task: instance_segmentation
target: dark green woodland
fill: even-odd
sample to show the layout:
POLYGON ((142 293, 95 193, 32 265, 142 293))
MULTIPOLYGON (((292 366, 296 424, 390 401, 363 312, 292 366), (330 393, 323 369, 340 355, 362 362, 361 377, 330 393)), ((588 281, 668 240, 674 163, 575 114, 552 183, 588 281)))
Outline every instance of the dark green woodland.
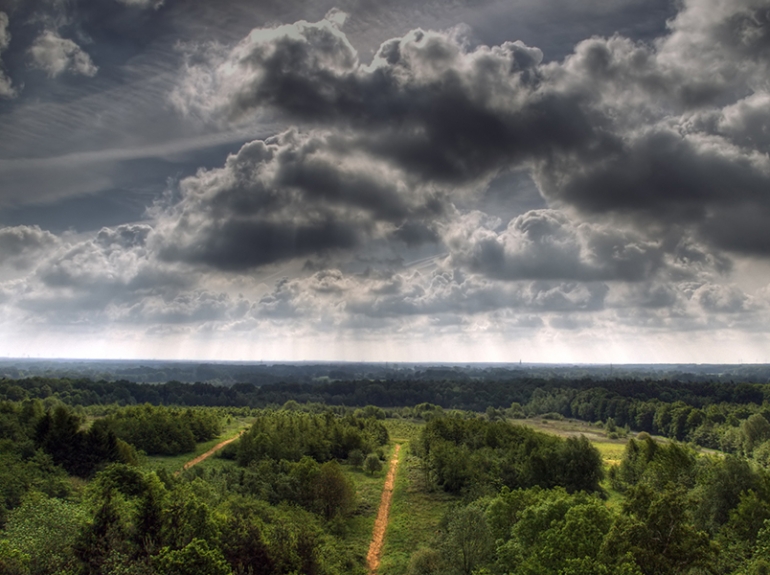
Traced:
POLYGON ((361 524, 371 525, 393 439, 390 429, 416 429, 408 440, 410 476, 425 498, 444 502, 446 512, 404 561, 408 575, 431 574, 561 575, 596 574, 758 574, 770 571, 770 385, 636 380, 533 380, 465 382, 334 381, 310 384, 150 384, 42 378, 0 381, 0 574, 158 574, 366 574, 366 546, 371 533, 360 533, 361 524), (611 466, 586 436, 561 437, 537 431, 526 423, 557 421, 569 418, 585 421, 614 441, 626 441, 622 458, 611 466), (176 474, 156 462, 183 460, 214 444, 238 421, 244 421, 245 433, 214 456, 214 463, 176 474))

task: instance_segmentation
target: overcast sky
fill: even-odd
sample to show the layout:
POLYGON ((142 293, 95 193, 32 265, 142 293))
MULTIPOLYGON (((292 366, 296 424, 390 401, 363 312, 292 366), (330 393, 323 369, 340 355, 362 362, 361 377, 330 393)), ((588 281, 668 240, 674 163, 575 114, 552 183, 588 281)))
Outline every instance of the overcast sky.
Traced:
POLYGON ((336 0, 0 0, 0 356, 252 360, 486 361, 563 362, 770 362, 770 0, 336 0))

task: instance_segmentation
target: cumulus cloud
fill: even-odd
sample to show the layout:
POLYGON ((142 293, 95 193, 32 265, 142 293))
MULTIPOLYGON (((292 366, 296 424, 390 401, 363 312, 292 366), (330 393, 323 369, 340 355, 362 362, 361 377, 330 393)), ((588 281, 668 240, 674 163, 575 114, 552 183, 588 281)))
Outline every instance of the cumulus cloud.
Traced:
POLYGON ((569 149, 585 141, 595 129, 570 101, 559 105, 550 95, 537 96, 539 50, 515 41, 492 47, 481 46, 471 51, 457 31, 446 33, 416 30, 402 38, 384 43, 369 66, 361 63, 355 50, 336 24, 327 20, 316 23, 301 22, 272 29, 257 29, 229 52, 215 51, 204 63, 190 64, 172 98, 180 109, 235 119, 266 107, 280 111, 295 121, 354 128, 356 146, 395 163, 423 178, 443 182, 472 181, 498 171, 500 167, 560 148, 569 149))
POLYGON ((46 30, 39 35, 28 51, 31 58, 31 65, 46 72, 48 76, 53 78, 65 72, 91 77, 95 76, 98 70, 87 53, 73 41, 69 39, 62 38, 56 30, 46 30))
POLYGON ((145 241, 149 228, 142 225, 127 225, 102 230, 93 236, 84 238, 57 238, 38 229, 26 230, 12 229, 15 233, 11 241, 2 243, 18 247, 21 239, 35 247, 34 255, 36 262, 31 273, 15 284, 18 291, 14 304, 20 309, 27 310, 37 322, 45 318, 57 321, 89 322, 108 320, 117 308, 133 305, 147 297, 164 295, 168 297, 190 287, 190 280, 177 270, 158 266, 146 248, 145 241))
MULTIPOLYGON (((487 46, 474 44, 466 30, 415 30, 382 44, 371 61, 363 61, 344 32, 345 13, 333 10, 322 20, 255 30, 234 46, 206 45, 190 55, 171 99, 181 112, 234 125, 266 112, 294 128, 245 144, 221 164, 181 179, 166 199, 149 209, 146 223, 106 228, 86 237, 56 236, 35 227, 0 228, 0 299, 29 321, 138 325, 161 331, 169 325, 244 330, 276 326, 284 333, 400 333, 413 338, 448 332, 473 334, 496 331, 602 333, 615 328, 635 337, 637 330, 761 329, 770 308, 766 299, 730 283, 733 258, 770 256, 770 161, 767 18, 769 0, 685 0, 664 36, 650 43, 617 36, 584 40, 562 61, 545 62, 541 50, 516 41, 487 46), (487 193, 490 181, 502 182, 513 171, 530 177, 544 202, 521 208, 514 188, 487 193), (287 272, 292 271, 269 287, 261 282, 287 272)), ((30 51, 36 66, 53 76, 66 72, 93 75, 97 69, 86 53, 47 26, 30 51)), ((160 1, 117 0, 139 8, 159 7, 160 1)))
POLYGON ((56 248, 61 244, 61 240, 49 232, 44 230, 37 226, 15 226, 11 227, 0 228, 0 266, 8 266, 16 270, 27 270, 33 268, 38 262, 40 256, 56 248))
POLYGON ((570 206, 597 216, 626 217, 626 227, 679 228, 684 235, 695 234, 717 249, 770 256, 770 238, 760 225, 770 214, 766 191, 770 178, 765 125, 770 117, 766 102, 769 53, 765 47, 767 0, 687 2, 669 25, 669 33, 650 45, 621 37, 593 38, 580 43, 564 61, 542 64, 542 52, 516 41, 494 46, 471 46, 460 31, 437 32, 417 30, 383 44, 370 64, 363 63, 336 22, 328 20, 255 30, 233 49, 213 51, 205 61, 189 65, 173 98, 181 109, 234 119, 269 108, 295 121, 344 128, 346 137, 359 148, 426 182, 450 188, 465 184, 481 186, 502 169, 529 168, 542 194, 554 206, 570 206))
POLYGON ((10 280, 0 276, 0 293, 6 312, 13 312, 16 320, 25 324, 76 325, 99 327, 106 324, 144 327, 148 329, 171 325, 200 327, 207 324, 227 325, 241 321, 249 316, 253 305, 247 298, 230 294, 205 283, 216 284, 211 278, 158 261, 146 242, 152 229, 143 223, 103 229, 89 237, 59 237, 35 227, 0 228, 0 270, 9 266, 19 272, 10 280))
POLYGON ((342 250, 352 250, 373 239, 406 234, 409 241, 416 234, 409 226, 429 225, 443 210, 442 200, 430 190, 411 185, 401 171, 350 148, 348 143, 327 133, 300 134, 290 131, 265 141, 252 141, 229 157, 222 168, 201 171, 179 183, 181 201, 156 213, 157 223, 152 243, 164 259, 205 265, 225 270, 239 271, 300 257, 320 256, 342 250))
POLYGON ((661 241, 651 241, 629 231, 619 230, 610 226, 573 222, 564 213, 554 210, 545 209, 530 211, 511 220, 504 229, 497 231, 502 222, 479 212, 472 212, 447 225, 444 231, 444 238, 451 251, 452 262, 496 279, 520 280, 529 279, 561 279, 587 281, 604 281, 609 280, 638 281, 652 276, 664 265, 664 249, 661 241))

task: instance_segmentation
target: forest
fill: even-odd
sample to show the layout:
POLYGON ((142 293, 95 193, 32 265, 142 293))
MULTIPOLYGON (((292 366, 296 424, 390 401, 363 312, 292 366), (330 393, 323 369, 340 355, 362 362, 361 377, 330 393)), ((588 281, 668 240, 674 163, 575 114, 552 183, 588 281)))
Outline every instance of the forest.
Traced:
POLYGON ((489 382, 332 381, 312 384, 149 384, 35 377, 0 381, 0 572, 12 575, 158 574, 266 575, 301 574, 461 575, 702 574, 747 575, 770 571, 770 385, 639 380, 541 379, 489 382), (374 569, 367 554, 388 472, 393 470, 392 504, 379 565, 374 569), (230 442, 194 467, 186 467, 226 439, 230 442))

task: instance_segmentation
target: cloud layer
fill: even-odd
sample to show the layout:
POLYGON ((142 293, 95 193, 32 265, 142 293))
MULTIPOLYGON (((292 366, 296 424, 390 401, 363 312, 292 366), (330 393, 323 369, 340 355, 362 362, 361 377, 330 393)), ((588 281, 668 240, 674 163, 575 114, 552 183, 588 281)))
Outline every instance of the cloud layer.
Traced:
POLYGON ((422 182, 451 187, 478 184, 502 170, 529 166, 542 194, 551 204, 570 206, 588 214, 611 214, 671 229, 674 224, 692 231, 715 247, 743 253, 770 254, 770 238, 762 229, 770 208, 765 191, 770 181, 767 139, 762 128, 767 122, 766 85, 768 58, 762 42, 766 32, 764 2, 689 3, 670 24, 671 33, 651 46, 616 37, 583 41, 564 62, 541 64, 542 52, 518 42, 471 47, 458 30, 445 33, 416 31, 382 45, 371 64, 363 64, 337 24, 329 20, 256 30, 230 51, 219 51, 203 64, 191 65, 174 99, 181 108, 235 121, 265 108, 280 111, 294 122, 334 127, 347 144, 395 166, 422 182))
MULTIPOLYGON (((467 26, 442 31, 414 29, 383 43, 370 59, 363 58, 346 32, 347 16, 336 9, 321 20, 257 28, 235 44, 179 45, 186 59, 166 102, 195 129, 248 129, 268 119, 281 128, 234 149, 221 160, 169 183, 166 196, 148 207, 144 221, 85 234, 52 234, 32 225, 0 228, 0 300, 4 316, 25 325, 120 326, 124 329, 238 337, 243 333, 322 341, 329 332, 361 340, 466 338, 553 341, 653 341, 662 334, 715 334, 741 342, 765 340, 770 310, 770 277, 751 286, 736 270, 770 259, 770 68, 770 1, 687 0, 654 42, 620 36, 586 38, 565 58, 551 61, 540 49, 516 40, 489 46, 478 43, 467 26), (515 211, 521 188, 513 172, 533 181, 545 207, 515 211)), ((29 48, 30 61, 54 79, 66 73, 93 77, 98 69, 79 45, 49 28, 29 48)), ((7 20, 0 23, 0 50, 7 45, 7 20)), ((120 1, 138 8, 159 7, 161 3, 120 1)))

